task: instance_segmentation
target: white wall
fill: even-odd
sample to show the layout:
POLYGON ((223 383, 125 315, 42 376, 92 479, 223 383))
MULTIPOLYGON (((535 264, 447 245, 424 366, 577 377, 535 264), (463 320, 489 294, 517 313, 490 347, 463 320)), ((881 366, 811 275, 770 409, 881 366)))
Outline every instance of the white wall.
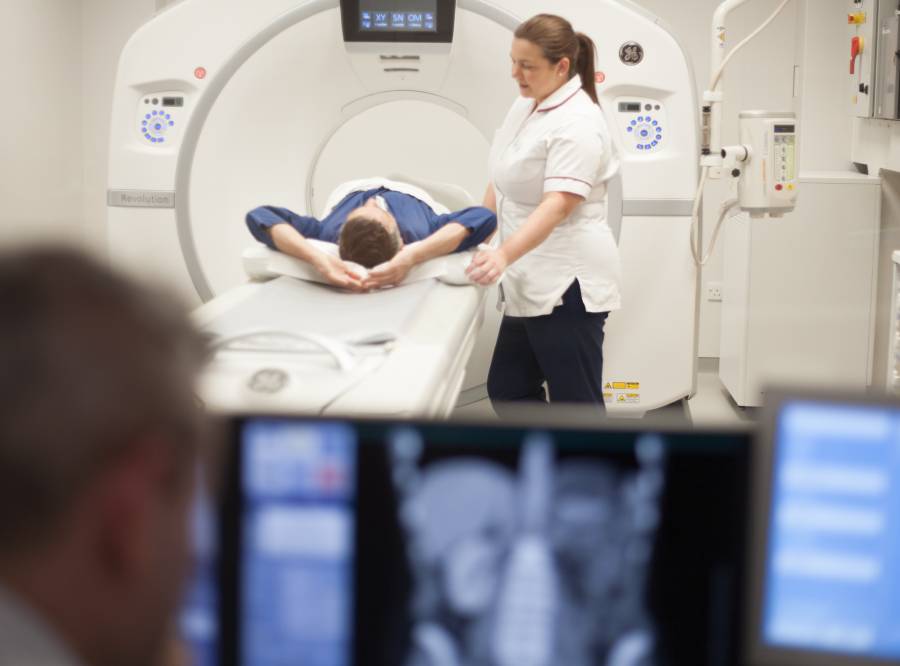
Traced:
POLYGON ((799 167, 801 171, 838 171, 851 170, 851 144, 852 126, 850 102, 844 78, 846 74, 849 60, 848 50, 842 47, 848 43, 846 18, 848 4, 847 0, 796 0, 801 11, 796 53, 796 61, 800 69, 799 87, 796 110, 800 121, 799 150, 799 167))
MULTIPOLYGON (((728 144, 738 143, 738 112, 749 109, 790 110, 794 109, 793 92, 793 71, 795 55, 795 39, 798 23, 798 0, 794 0, 768 29, 735 56, 729 64, 724 80, 723 143, 728 144)), ((709 46, 712 15, 721 0, 636 0, 639 4, 656 14, 681 41, 693 62, 699 94, 709 87, 710 61, 709 46)), ((700 357, 717 357, 719 353, 721 303, 706 300, 706 284, 722 281, 723 269, 721 243, 703 270, 699 351, 700 357)), ((728 19, 727 46, 734 46, 765 20, 777 6, 776 0, 753 0, 734 11, 728 19)), ((704 203, 704 247, 708 245, 719 205, 729 197, 729 184, 724 181, 711 181, 707 188, 704 203)))
POLYGON ((82 184, 81 32, 80 3, 67 0, 5 0, 0 33, 0 87, 5 92, 0 108, 0 182, 0 246, 51 236, 80 244, 85 236, 81 210, 82 184))
POLYGON ((154 0, 6 0, 0 30, 0 84, 7 94, 0 108, 0 125, 6 130, 0 134, 0 188, 3 204, 0 208, 0 245, 41 240, 60 240, 102 252, 104 246, 105 190, 109 116, 114 75, 119 52, 131 33, 152 15, 156 7, 154 0))

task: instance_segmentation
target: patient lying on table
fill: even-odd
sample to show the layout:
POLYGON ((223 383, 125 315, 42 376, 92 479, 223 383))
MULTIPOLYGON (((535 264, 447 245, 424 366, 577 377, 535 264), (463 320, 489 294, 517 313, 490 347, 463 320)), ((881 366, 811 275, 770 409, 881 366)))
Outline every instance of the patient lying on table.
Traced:
POLYGON ((254 238, 270 247, 307 262, 333 285, 359 291, 401 283, 412 267, 433 258, 474 248, 489 238, 496 230, 496 215, 485 207, 472 207, 444 214, 437 213, 429 196, 416 188, 399 183, 370 187, 363 181, 341 199, 322 220, 309 216, 300 216, 287 209, 270 206, 259 207, 247 213, 246 222, 254 238), (333 256, 316 249, 307 239, 338 243, 341 257, 333 256), (371 270, 364 279, 345 262, 353 262, 371 270))

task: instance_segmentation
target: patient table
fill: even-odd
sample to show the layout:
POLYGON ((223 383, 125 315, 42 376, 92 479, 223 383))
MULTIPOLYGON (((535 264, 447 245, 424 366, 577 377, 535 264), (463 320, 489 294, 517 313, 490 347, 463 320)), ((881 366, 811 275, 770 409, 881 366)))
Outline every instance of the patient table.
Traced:
POLYGON ((469 285, 452 285, 430 278, 371 293, 348 293, 320 284, 284 276, 268 281, 245 284, 217 298, 195 311, 195 322, 211 336, 216 353, 201 382, 201 396, 211 408, 221 411, 257 410, 294 413, 447 417, 454 407, 465 377, 465 368, 482 325, 488 290, 469 285))

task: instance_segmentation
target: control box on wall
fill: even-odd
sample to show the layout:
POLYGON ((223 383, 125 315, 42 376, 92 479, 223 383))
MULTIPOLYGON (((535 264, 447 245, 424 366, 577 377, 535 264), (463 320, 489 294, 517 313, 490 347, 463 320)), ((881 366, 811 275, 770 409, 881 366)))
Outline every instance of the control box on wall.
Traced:
POLYGON ((874 118, 894 120, 900 118, 900 67, 900 0, 849 0, 847 20, 849 53, 848 80, 849 99, 853 115, 862 118, 874 118))
POLYGON ((898 108, 898 84, 900 80, 898 63, 900 63, 900 14, 900 2, 896 0, 879 0, 878 7, 876 38, 875 74, 874 117, 893 120, 900 118, 900 108, 898 108))

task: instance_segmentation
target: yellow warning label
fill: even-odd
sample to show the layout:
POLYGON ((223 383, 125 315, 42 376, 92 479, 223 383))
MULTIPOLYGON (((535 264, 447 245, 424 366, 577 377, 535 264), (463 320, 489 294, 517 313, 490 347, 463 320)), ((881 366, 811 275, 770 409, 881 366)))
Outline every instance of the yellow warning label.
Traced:
POLYGON ((641 382, 637 381, 612 381, 605 383, 604 400, 610 400, 620 404, 637 403, 641 402, 640 398, 641 382))
POLYGON ((628 381, 629 382, 622 381, 612 382, 612 386, 607 382, 606 388, 612 388, 616 390, 640 390, 640 382, 628 381))

